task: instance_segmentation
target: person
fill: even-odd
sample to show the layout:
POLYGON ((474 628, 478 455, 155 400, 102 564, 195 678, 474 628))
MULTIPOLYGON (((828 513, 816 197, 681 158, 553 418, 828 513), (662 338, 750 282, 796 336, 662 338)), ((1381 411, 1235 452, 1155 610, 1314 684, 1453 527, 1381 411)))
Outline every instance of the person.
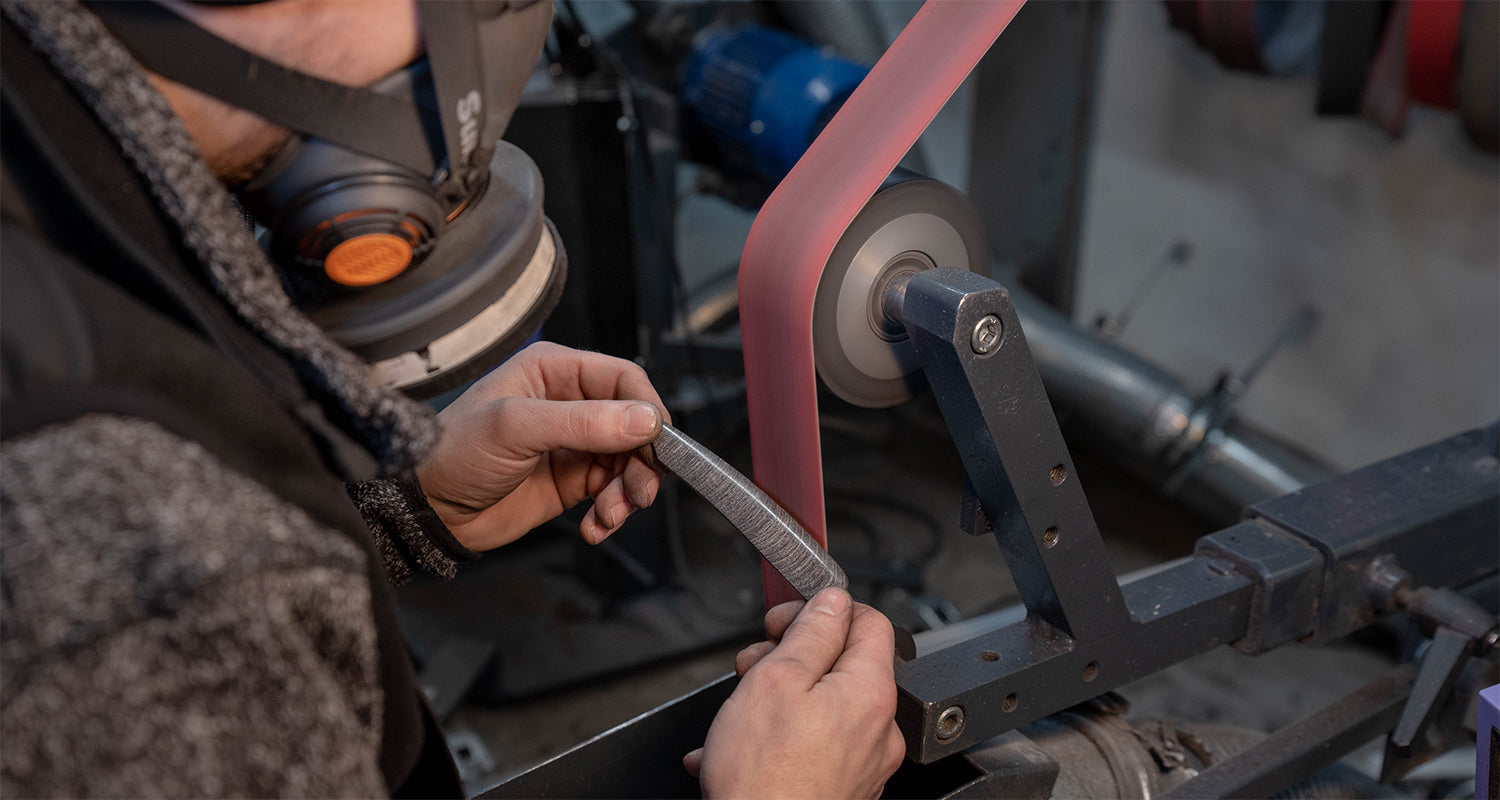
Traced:
MULTIPOLYGON (((142 70, 87 10, 68 0, 42 4, 4 0, 0 76, 4 94, 0 256, 0 523, 0 792, 7 796, 452 795, 462 792, 438 728, 422 701, 395 619, 390 589, 420 571, 449 576, 475 553, 504 545, 577 503, 592 501, 579 534, 597 544, 654 499, 662 477, 640 453, 669 418, 643 370, 629 362, 548 344, 531 345, 478 382, 434 419, 426 407, 369 383, 355 358, 329 341, 292 307, 225 192, 253 176, 290 134, 257 116, 142 70), (386 477, 352 481, 363 463, 386 477)), ((683 759, 708 796, 876 796, 905 753, 896 725, 890 622, 837 588, 767 613, 768 640, 740 652, 735 665, 743 680, 714 720, 703 747, 683 759)), ((410 0, 276 0, 247 6, 171 4, 197 25, 269 60, 345 85, 367 86, 421 55, 420 19, 410 0)))

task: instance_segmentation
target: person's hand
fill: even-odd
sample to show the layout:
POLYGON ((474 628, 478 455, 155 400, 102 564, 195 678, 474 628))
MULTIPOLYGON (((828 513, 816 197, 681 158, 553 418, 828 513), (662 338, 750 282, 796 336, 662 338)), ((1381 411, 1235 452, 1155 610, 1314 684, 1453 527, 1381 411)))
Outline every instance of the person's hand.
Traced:
POLYGON ((736 656, 736 671, 744 678, 716 715, 703 746, 684 757, 684 767, 699 778, 705 797, 773 796, 822 798, 877 797, 905 755, 905 743, 893 719, 896 706, 893 660, 894 638, 891 623, 875 609, 854 603, 843 589, 825 589, 806 605, 800 602, 780 604, 765 615, 769 641, 750 646, 736 656))
POLYGON ((478 552, 509 543, 589 497, 595 501, 579 527, 587 542, 597 544, 620 527, 632 511, 651 505, 660 486, 660 474, 636 451, 656 438, 664 421, 670 421, 644 371, 633 362, 541 342, 526 348, 468 390, 440 414, 441 440, 416 474, 433 509, 463 545, 478 552))

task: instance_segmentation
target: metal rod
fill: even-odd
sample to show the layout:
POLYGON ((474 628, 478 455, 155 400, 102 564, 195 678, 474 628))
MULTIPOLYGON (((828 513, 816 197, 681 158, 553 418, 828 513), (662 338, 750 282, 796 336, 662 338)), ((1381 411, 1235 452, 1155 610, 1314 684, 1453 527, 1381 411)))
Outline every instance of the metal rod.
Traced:
POLYGON ((1407 663, 1305 719, 1273 734, 1258 744, 1225 761, 1218 763, 1170 792, 1167 798, 1221 798, 1266 797, 1307 776, 1391 728, 1395 724, 1410 693, 1418 670, 1415 665, 1407 663))

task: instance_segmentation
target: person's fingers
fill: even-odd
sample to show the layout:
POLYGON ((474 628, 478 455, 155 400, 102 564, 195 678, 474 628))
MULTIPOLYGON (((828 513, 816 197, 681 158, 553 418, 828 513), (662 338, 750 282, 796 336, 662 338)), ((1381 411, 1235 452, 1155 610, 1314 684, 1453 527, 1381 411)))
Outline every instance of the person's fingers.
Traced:
MULTIPOLYGON (((584 493, 590 497, 597 497, 615 476, 615 471, 612 462, 614 457, 610 455, 595 455, 589 454, 584 481, 584 493)), ((560 466, 567 467, 566 463, 561 463, 560 466)))
POLYGON ((683 765, 686 770, 692 777, 696 778, 700 777, 701 767, 703 756, 703 748, 700 747, 686 754, 683 758, 683 765))
POLYGON ((518 397, 506 397, 492 402, 488 428, 484 433, 491 440, 483 444, 507 450, 519 458, 560 449, 568 449, 590 453, 624 453, 652 441, 660 431, 663 413, 650 402, 602 400, 556 401, 518 397))
POLYGON ((833 669, 842 672, 847 672, 870 680, 888 683, 894 681, 894 630, 888 619, 878 611, 866 605, 858 604, 854 608, 845 647, 833 669))
POLYGON ((585 515, 579 526, 579 530, 582 537, 588 544, 597 544, 608 537, 609 531, 599 521, 591 508, 585 515))
POLYGON ((637 509, 649 507, 653 503, 660 485, 660 474, 639 457, 627 456, 624 464, 623 473, 626 495, 637 509))
MULTIPOLYGON (((633 362, 597 353, 575 350, 549 343, 538 343, 522 351, 541 378, 541 388, 548 399, 597 399, 644 400, 664 410, 664 405, 643 368, 633 362)), ((669 417, 664 415, 663 420, 670 421, 669 417)))
POLYGON ((626 497, 622 479, 615 477, 598 494, 580 526, 580 531, 588 543, 597 544, 620 527, 635 509, 626 497))
POLYGON ((848 592, 840 588, 828 588, 818 593, 804 608, 787 629, 779 645, 755 666, 758 671, 774 673, 777 679, 807 690, 817 683, 835 665, 844 649, 850 627, 852 600, 848 592))
POLYGON ((764 641, 744 647, 736 656, 735 663, 735 672, 742 677, 757 663, 766 655, 772 651, 776 646, 774 642, 764 641))
POLYGON ((805 605, 805 601, 797 600, 779 604, 766 612, 764 622, 768 638, 773 641, 779 641, 785 633, 787 629, 805 605))

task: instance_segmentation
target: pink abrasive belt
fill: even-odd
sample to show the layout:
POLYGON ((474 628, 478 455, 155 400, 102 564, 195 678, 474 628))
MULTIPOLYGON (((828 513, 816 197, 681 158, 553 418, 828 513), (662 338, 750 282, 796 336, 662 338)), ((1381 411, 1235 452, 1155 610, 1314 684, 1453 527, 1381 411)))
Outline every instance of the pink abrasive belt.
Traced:
MULTIPOLYGON (((814 299, 822 270, 844 231, 1020 8, 1025 0, 928 0, 763 206, 755 220, 742 255, 739 276, 739 294, 755 483, 793 514, 820 543, 827 547, 812 331, 814 299)), ((767 607, 799 598, 796 592, 768 565, 763 564, 767 607)))

